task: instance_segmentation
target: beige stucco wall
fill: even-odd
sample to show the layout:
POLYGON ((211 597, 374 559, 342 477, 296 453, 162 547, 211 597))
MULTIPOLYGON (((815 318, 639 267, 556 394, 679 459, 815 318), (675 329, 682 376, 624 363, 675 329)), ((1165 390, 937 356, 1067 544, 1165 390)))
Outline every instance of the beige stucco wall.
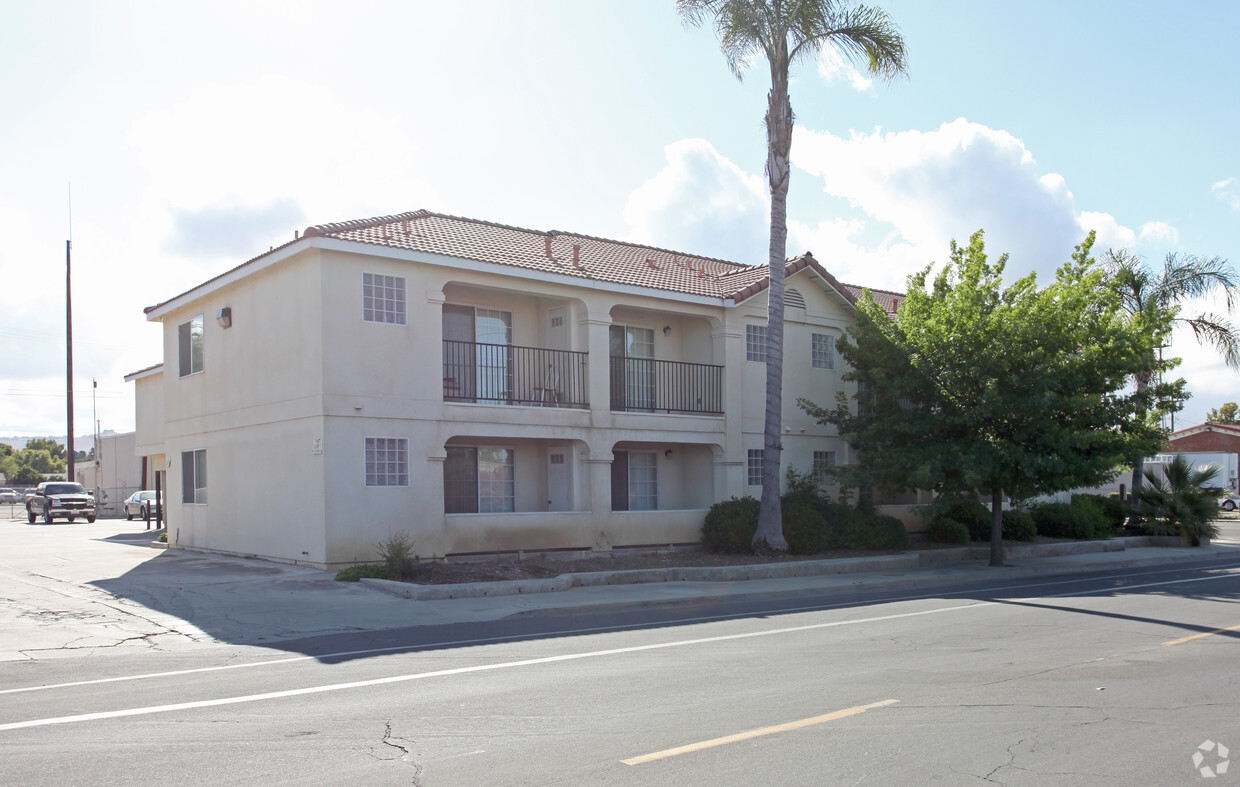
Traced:
POLYGON ((323 461, 312 453, 315 438, 322 438, 321 284, 317 250, 312 249, 169 311, 162 317, 164 338, 164 424, 169 510, 169 542, 177 545, 319 563, 325 558, 323 515, 323 461), (178 326, 197 315, 204 316, 204 371, 179 377, 178 326), (183 504, 181 470, 182 452, 206 449, 208 498, 207 504, 183 504), (216 312, 225 306, 232 310, 232 326, 224 329, 216 320, 216 312))
POLYGON ((163 371, 154 370, 134 380, 135 390, 135 441, 134 450, 136 456, 150 456, 163 453, 166 391, 164 386, 163 371))
MULTIPOLYGON (((590 282, 532 281, 497 272, 308 247, 159 315, 164 329, 164 372, 138 381, 141 450, 155 449, 153 418, 163 426, 159 448, 167 457, 172 544, 333 566, 376 559, 376 544, 396 532, 409 532, 422 556, 515 550, 592 549, 696 542, 709 504, 733 495, 759 494, 746 484, 746 449, 762 447, 765 364, 745 361, 745 322, 766 323, 765 294, 737 308, 646 292, 623 292, 590 282), (511 310, 514 346, 549 347, 549 309, 563 310, 567 348, 589 353, 586 366, 589 409, 443 401, 442 310, 444 302, 511 310), (607 332, 614 323, 652 328, 656 359, 723 365, 726 416, 611 412, 607 332), (501 446, 515 449, 516 509, 514 514, 444 514, 443 469, 447 445, 501 446), (611 512, 610 464, 617 449, 654 452, 658 463, 658 512, 611 512), (368 323, 362 317, 362 273, 403 276, 407 284, 407 325, 368 323), (397 437, 409 440, 409 486, 367 487, 364 475, 366 437, 397 437), (178 376, 178 326, 198 314, 204 315, 204 371, 184 378, 178 376), (570 446, 571 508, 548 512, 547 450, 553 446, 570 446), (208 503, 199 505, 181 503, 181 454, 199 449, 207 450, 208 503), (218 326, 214 314, 225 305, 232 309, 232 328, 218 326)), ((810 368, 810 332, 840 334, 851 318, 850 308, 805 272, 788 281, 804 296, 807 309, 789 309, 785 369, 785 465, 808 471, 814 450, 835 450, 841 463, 848 451, 829 428, 814 424, 795 404, 797 395, 832 404, 842 371, 810 368)))

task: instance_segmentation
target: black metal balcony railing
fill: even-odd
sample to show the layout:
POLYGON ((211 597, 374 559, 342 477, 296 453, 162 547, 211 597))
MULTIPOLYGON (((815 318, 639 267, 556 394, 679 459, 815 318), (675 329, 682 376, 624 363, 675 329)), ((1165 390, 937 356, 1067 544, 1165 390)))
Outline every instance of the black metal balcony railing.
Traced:
POLYGON ((450 340, 443 340, 443 401, 514 405, 530 405, 572 408, 588 408, 586 373, 587 353, 580 352, 450 340))
POLYGON ((721 415, 723 411, 722 389, 723 367, 706 364, 614 356, 610 358, 611 406, 612 411, 625 411, 721 415))

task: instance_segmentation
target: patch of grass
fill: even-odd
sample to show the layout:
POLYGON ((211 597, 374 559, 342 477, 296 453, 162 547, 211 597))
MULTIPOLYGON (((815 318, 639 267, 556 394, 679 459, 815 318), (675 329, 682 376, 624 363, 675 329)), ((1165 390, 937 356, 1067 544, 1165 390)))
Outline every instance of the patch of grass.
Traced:
POLYGON ((388 579, 391 572, 387 565, 365 564, 352 566, 339 572, 335 577, 336 581, 356 582, 363 578, 371 578, 388 579))

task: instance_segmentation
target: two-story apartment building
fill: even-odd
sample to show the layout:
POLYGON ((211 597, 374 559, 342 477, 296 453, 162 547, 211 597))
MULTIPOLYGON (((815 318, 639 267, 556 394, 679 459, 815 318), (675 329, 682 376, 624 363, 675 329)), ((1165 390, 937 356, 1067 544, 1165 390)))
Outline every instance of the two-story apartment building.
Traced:
MULTIPOLYGON (((420 556, 695 544, 708 506, 731 495, 760 494, 766 335, 766 268, 564 232, 543 232, 418 211, 399 215, 310 227, 291 241, 145 311, 164 328, 164 364, 130 376, 138 385, 138 445, 167 476, 171 544, 335 567, 376 558, 376 544, 395 532, 408 531, 420 556)), ((843 385, 834 343, 854 318, 859 288, 841 284, 807 252, 787 263, 784 463, 803 470, 825 462, 847 462, 849 450, 830 428, 815 424, 795 404, 797 396, 830 403, 843 385)), ((879 293, 893 310, 896 295, 879 293)))

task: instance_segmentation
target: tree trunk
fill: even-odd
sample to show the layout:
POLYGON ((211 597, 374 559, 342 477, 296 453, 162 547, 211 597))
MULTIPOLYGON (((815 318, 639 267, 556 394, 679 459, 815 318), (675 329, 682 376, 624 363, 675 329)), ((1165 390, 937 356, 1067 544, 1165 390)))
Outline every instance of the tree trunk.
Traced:
POLYGON ((992 515, 990 539, 990 567, 1002 567, 1004 563, 1004 555, 1002 541, 1002 490, 997 489, 992 491, 992 515))
MULTIPOLYGON (((1138 492, 1143 484, 1144 456, 1139 456, 1134 463, 1131 488, 1131 506, 1135 508, 1139 505, 1138 492)), ((1136 390, 1138 394, 1142 393, 1147 390, 1150 378, 1150 374, 1139 374, 1135 376, 1136 390)), ((1144 420, 1146 413, 1146 409, 1142 406, 1138 413, 1138 418, 1144 420)))
POLYGON ((785 552, 788 545, 783 534, 780 489, 782 442, 782 376, 784 321, 784 289, 787 227, 786 222, 786 204, 790 175, 790 150, 792 130, 792 111, 788 96, 787 67, 783 69, 782 78, 772 63, 773 88, 768 95, 767 131, 768 143, 767 172, 771 190, 767 342, 766 351, 766 394, 762 478, 762 493, 758 523, 752 542, 755 552, 785 552))

